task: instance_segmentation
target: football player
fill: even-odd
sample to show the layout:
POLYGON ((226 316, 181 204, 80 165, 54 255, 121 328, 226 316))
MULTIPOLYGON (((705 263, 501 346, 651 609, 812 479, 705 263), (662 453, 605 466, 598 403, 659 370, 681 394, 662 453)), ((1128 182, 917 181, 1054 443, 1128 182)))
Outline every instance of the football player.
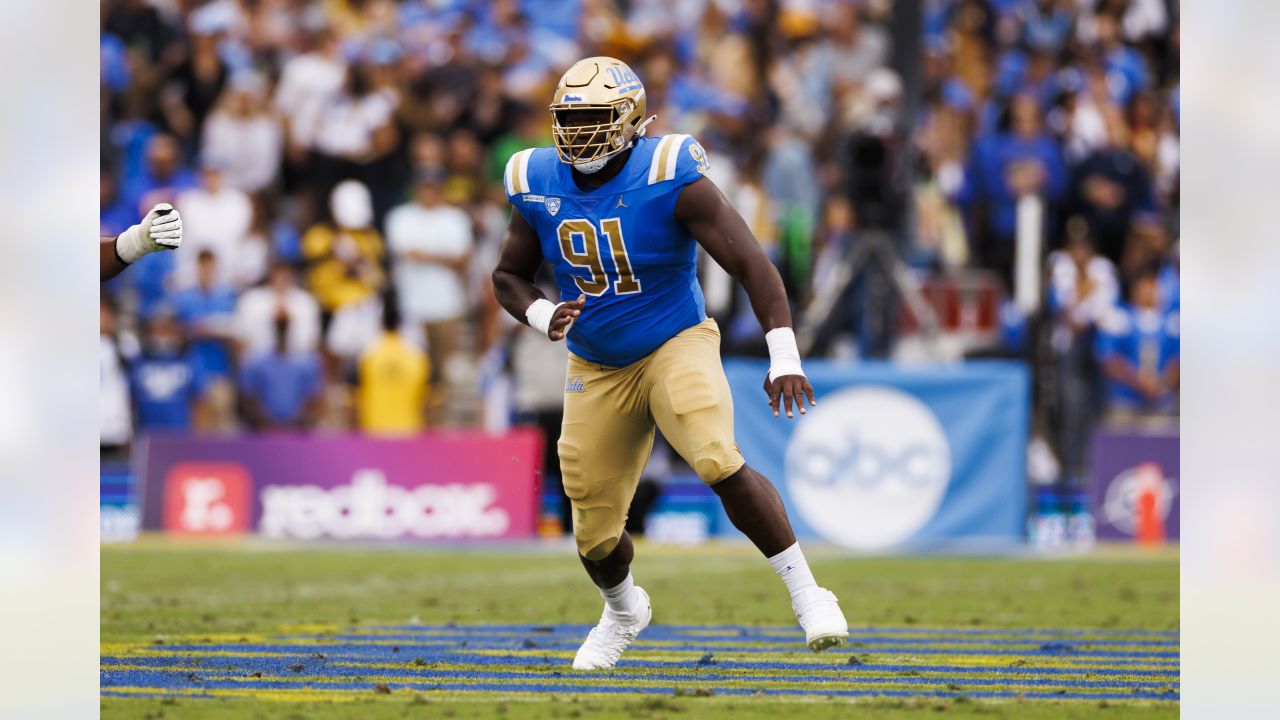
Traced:
POLYGON ((651 619, 650 597, 632 579, 633 544, 624 529, 626 512, 652 446, 655 422, 669 442, 721 499, 729 518, 767 558, 786 586, 809 647, 816 652, 847 642, 848 626, 834 595, 816 583, 792 531, 781 499, 770 481, 746 465, 734 439, 731 393, 719 357, 720 333, 714 320, 707 318, 695 268, 697 244, 744 286, 766 337, 772 362, 763 386, 774 415, 806 414, 805 403, 814 404, 813 390, 802 370, 783 281, 739 215, 707 176, 708 158, 698 142, 685 134, 646 138, 646 102, 643 84, 626 64, 609 57, 590 57, 575 64, 561 77, 550 106, 554 146, 518 151, 507 163, 504 181, 512 212, 493 277, 496 298, 508 312, 554 341, 566 340, 570 351, 559 454, 565 492, 573 504, 573 530, 581 562, 606 601, 602 617, 577 652, 574 669, 610 669, 651 619), (561 297, 549 301, 532 281, 544 259, 552 264, 561 297))
POLYGON ((178 211, 167 203, 160 203, 153 207, 139 224, 135 224, 115 238, 100 238, 100 282, 104 282, 120 274, 130 264, 146 254, 160 250, 172 250, 180 246, 182 239, 182 222, 178 211))

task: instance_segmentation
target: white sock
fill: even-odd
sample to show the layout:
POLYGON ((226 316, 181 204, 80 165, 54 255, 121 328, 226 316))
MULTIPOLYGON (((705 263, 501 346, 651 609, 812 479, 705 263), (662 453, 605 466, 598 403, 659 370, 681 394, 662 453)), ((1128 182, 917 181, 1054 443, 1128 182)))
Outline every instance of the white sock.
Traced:
POLYGON ((802 590, 817 586, 816 582, 800 547, 797 542, 780 553, 768 559, 772 567, 785 584, 792 597, 802 590))
POLYGON ((623 614, 629 614, 633 609, 635 598, 633 577, 630 572, 620 584, 612 588, 598 588, 604 598, 609 609, 616 613, 623 614))

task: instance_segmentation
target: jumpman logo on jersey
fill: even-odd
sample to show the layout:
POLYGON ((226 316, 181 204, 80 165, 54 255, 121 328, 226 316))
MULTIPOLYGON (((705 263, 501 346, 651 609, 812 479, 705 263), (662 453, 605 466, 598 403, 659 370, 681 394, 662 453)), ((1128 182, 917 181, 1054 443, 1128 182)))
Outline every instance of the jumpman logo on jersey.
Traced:
POLYGON ((617 204, 614 209, 630 207, 624 203, 622 197, 618 197, 617 204))

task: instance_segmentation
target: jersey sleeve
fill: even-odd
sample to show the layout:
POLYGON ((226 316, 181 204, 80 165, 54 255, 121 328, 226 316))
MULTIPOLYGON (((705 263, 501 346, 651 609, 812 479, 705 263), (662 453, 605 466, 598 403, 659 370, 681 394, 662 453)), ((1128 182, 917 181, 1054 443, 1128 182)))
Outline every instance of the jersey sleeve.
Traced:
POLYGON ((531 220, 523 208, 524 203, 522 196, 532 192, 530 182, 530 166, 533 161, 534 147, 516 152, 509 159, 505 167, 503 176, 504 190, 508 200, 514 210, 518 211, 527 221, 531 220))
POLYGON ((691 136, 682 134, 666 135, 659 140, 650 164, 649 184, 674 180, 679 187, 695 181, 703 176, 709 168, 709 161, 704 150, 698 141, 691 136))

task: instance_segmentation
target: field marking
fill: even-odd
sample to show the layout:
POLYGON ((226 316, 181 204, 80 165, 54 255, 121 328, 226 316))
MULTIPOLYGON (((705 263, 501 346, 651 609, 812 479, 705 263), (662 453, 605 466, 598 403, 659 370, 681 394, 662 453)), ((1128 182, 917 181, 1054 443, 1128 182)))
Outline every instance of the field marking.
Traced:
POLYGON ((302 694, 319 699, 366 697, 377 685, 395 691, 493 694, 503 692, 530 699, 564 693, 667 694, 693 689, 718 695, 762 694, 779 697, 911 697, 932 698, 1178 701, 1180 694, 1177 634, 1039 629, 972 632, 970 628, 855 628, 849 647, 834 655, 812 656, 797 641, 798 629, 783 627, 699 626, 652 626, 613 672, 580 674, 567 666, 587 626, 447 626, 357 628, 313 627, 319 634, 305 636, 296 625, 264 642, 225 642, 236 636, 223 634, 215 645, 182 638, 163 644, 130 646, 113 642, 101 660, 100 677, 103 697, 165 696, 283 698, 302 694))
POLYGON ((165 673, 143 672, 125 673, 121 686, 155 687, 157 680, 166 685, 182 685, 180 681, 190 679, 190 685, 201 689, 313 687, 333 691, 367 691, 375 684, 421 688, 426 686, 470 689, 500 681, 511 682, 525 688, 545 691, 554 689, 616 686, 644 690, 673 684, 716 691, 746 687, 779 692, 838 691, 923 691, 948 690, 959 693, 998 691, 1015 695, 1040 692, 1085 699, 1101 694, 1144 693, 1173 698, 1180 688, 1176 682, 1113 682, 991 679, 984 680, 904 677, 846 678, 797 677, 793 678, 768 677, 712 678, 676 674, 645 676, 629 675, 625 673, 589 676, 537 677, 527 674, 506 672, 478 673, 429 671, 410 674, 406 672, 299 678, 280 675, 265 675, 252 678, 241 675, 198 674, 198 679, 191 679, 189 671, 180 670, 165 673))

